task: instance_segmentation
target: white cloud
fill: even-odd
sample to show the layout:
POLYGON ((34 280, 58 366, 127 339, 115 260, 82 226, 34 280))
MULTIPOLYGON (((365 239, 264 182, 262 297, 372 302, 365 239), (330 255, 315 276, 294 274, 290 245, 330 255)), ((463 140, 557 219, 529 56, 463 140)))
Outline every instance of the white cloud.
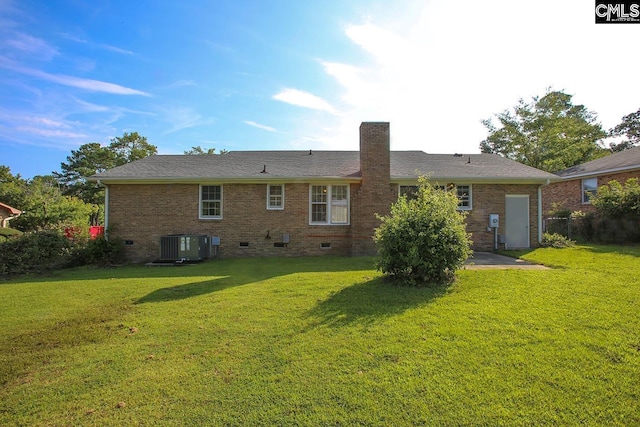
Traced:
POLYGON ((114 46, 106 44, 99 44, 98 46, 104 49, 121 54, 128 55, 132 55, 135 53, 134 52, 124 49, 114 46))
POLYGON ((251 121, 244 121, 244 123, 250 126, 254 127, 271 132, 276 132, 278 131, 274 128, 266 125, 264 125, 251 121))
POLYGON ((42 39, 31 36, 27 34, 16 32, 9 38, 4 41, 5 45, 15 50, 37 56, 37 59, 46 61, 50 60, 55 56, 59 54, 58 50, 42 39))
POLYGON ((316 110, 326 111, 336 115, 336 110, 328 102, 321 98, 308 92, 296 89, 286 88, 273 96, 274 99, 293 105, 316 110))
POLYGON ((171 124, 171 128, 162 133, 169 134, 185 129, 211 124, 215 122, 215 120, 211 118, 206 118, 196 111, 188 107, 165 106, 160 108, 159 109, 165 121, 171 124))
POLYGON ((68 138, 85 138, 87 135, 79 133, 60 130, 48 129, 39 128, 35 127, 28 127, 23 126, 15 128, 16 130, 45 137, 68 138))
POLYGON ((52 74, 39 70, 22 66, 15 62, 5 57, 0 57, 0 66, 24 74, 66 86, 79 88, 90 91, 122 95, 131 95, 152 96, 145 92, 130 88, 125 87, 117 84, 96 80, 75 77, 66 75, 52 74))
POLYGON ((623 115, 637 110, 640 97, 640 86, 634 84, 637 67, 631 65, 630 41, 638 37, 633 25, 595 25, 593 5, 576 0, 561 2, 546 0, 525 3, 502 0, 448 2, 444 0, 426 1, 419 12, 410 17, 369 16, 364 23, 346 25, 345 37, 370 55, 370 61, 358 63, 337 62, 327 58, 319 62, 326 73, 340 85, 341 90, 332 96, 344 103, 330 125, 325 120, 307 128, 321 129, 313 135, 304 135, 323 141, 323 148, 358 149, 357 127, 361 121, 379 120, 391 122, 392 148, 398 150, 419 149, 429 152, 479 152, 479 144, 488 134, 480 121, 515 105, 520 97, 529 102, 532 96, 543 95, 548 86, 574 95, 574 102, 596 112, 605 128, 613 127, 623 115))

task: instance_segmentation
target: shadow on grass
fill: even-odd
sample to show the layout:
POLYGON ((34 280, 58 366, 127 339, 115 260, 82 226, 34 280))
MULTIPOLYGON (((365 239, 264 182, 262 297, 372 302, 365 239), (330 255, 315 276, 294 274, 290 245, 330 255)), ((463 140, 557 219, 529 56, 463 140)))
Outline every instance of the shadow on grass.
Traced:
POLYGON ((224 277, 210 280, 185 284, 164 288, 157 289, 134 302, 136 304, 159 302, 176 301, 207 294, 243 284, 236 281, 228 277, 224 277))
MULTIPOLYGON (((212 276, 210 280, 199 281, 158 289, 137 300, 135 304, 180 300, 216 292, 232 287, 241 286, 295 273, 320 272, 331 272, 369 270, 373 269, 373 262, 371 258, 307 257, 305 258, 275 258, 229 259, 178 268, 168 268, 173 272, 159 271, 160 275, 176 274, 182 277, 194 277, 206 275, 212 276)), ((152 267, 150 273, 155 273, 152 267)), ((166 270, 167 266, 160 269, 166 270)))
POLYGON ((640 257, 640 244, 618 245, 596 244, 584 243, 586 244, 581 245, 586 249, 594 253, 602 254, 621 255, 627 255, 631 256, 640 257))
POLYGON ((373 270, 374 257, 355 257, 317 256, 315 257, 279 257, 257 258, 229 258, 209 260, 199 263, 171 266, 155 267, 138 264, 107 268, 85 267, 58 270, 50 272, 45 275, 28 275, 9 278, 0 278, 0 285, 13 285, 23 283, 38 283, 54 281, 68 281, 91 280, 145 278, 198 277, 207 276, 212 278, 231 277, 255 281, 289 274, 307 272, 329 272, 373 270))
POLYGON ((446 294, 449 288, 445 285, 426 287, 398 286, 381 277, 349 286, 331 295, 326 299, 320 302, 306 314, 311 322, 312 327, 325 326, 337 328, 353 324, 359 324, 366 325, 376 323, 382 320, 405 312, 410 309, 425 305, 446 294))

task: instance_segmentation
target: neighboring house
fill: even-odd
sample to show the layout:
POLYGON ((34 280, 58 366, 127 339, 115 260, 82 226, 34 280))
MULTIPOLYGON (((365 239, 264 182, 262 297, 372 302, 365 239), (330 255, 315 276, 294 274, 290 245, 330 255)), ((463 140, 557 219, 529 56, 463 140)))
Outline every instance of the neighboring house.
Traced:
POLYGON ((553 210, 554 203, 565 210, 590 212, 595 210, 590 201, 591 195, 596 193, 598 187, 604 185, 610 181, 615 180, 623 184, 630 178, 640 178, 640 146, 619 152, 557 172, 556 175, 562 178, 561 182, 556 182, 544 188, 543 193, 544 206, 543 211, 546 215, 553 210))
POLYGON ((484 154, 428 154, 421 151, 390 151, 389 122, 364 122, 360 128, 360 151, 233 151, 223 155, 155 155, 107 171, 89 178, 105 185, 105 224, 111 235, 124 239, 129 259, 140 261, 158 258, 161 236, 176 234, 206 235, 219 238, 219 254, 224 256, 355 255, 375 254, 376 250, 372 237, 379 222, 375 214, 387 214, 400 193, 410 191, 417 185, 419 175, 428 175, 432 182, 455 189, 460 199, 459 209, 468 213, 467 222, 476 249, 491 250, 494 246, 494 232, 489 227, 489 214, 500 214, 498 231, 509 248, 536 246, 541 236, 541 187, 553 180, 556 176, 496 155, 484 154))
POLYGON ((9 221, 21 215, 22 211, 18 209, 12 207, 3 203, 0 203, 0 228, 7 228, 9 225, 9 221))

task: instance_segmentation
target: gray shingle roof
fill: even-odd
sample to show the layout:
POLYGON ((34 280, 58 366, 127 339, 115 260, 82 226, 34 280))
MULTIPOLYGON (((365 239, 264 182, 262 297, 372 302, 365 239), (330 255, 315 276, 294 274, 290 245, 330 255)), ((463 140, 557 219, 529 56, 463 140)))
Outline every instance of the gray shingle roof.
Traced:
MULTIPOLYGON (((92 179, 106 182, 123 181, 181 181, 214 179, 219 180, 250 180, 265 181, 277 179, 306 179, 337 178, 358 180, 361 176, 359 151, 311 151, 267 151, 236 151, 221 155, 155 155, 94 175, 92 179)), ((490 154, 453 155, 447 154, 428 154, 421 151, 391 151, 391 179, 414 179, 420 175, 428 175, 433 179, 439 179, 517 181, 530 181, 543 182, 556 176, 502 157, 490 154)))
POLYGON ((640 146, 619 152, 588 162, 557 172, 556 174, 566 179, 612 172, 619 172, 627 170, 640 169, 640 146))

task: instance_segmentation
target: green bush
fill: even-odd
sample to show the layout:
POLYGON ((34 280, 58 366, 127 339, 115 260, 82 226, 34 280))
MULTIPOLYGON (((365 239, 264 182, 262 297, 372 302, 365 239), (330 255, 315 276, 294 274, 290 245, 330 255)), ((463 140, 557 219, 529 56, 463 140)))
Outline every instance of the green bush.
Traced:
POLYGON ((0 228, 0 242, 2 242, 8 240, 12 238, 16 238, 24 234, 20 231, 12 228, 5 227, 7 228, 0 228))
POLYGON ((572 226, 575 231, 572 235, 577 236, 588 242, 593 241, 595 236, 596 230, 595 221, 596 223, 596 214, 593 212, 574 211, 571 216, 572 222, 572 226))
POLYGON ((104 235, 95 239, 89 240, 83 247, 79 248, 76 254, 77 260, 79 264, 85 264, 101 266, 109 266, 119 264, 124 262, 124 243, 121 239, 113 238, 108 239, 108 241, 104 235))
POLYGON ((29 273, 38 273, 54 269, 63 267, 69 263, 71 259, 71 254, 72 244, 69 240, 59 233, 50 231, 44 232, 27 233, 18 238, 13 239, 0 243, 0 277, 5 277, 29 273))
POLYGON ((560 234, 556 233, 544 233, 542 237, 541 246, 543 247, 562 248, 571 247, 575 246, 575 242, 560 234))
POLYGON ((390 278, 397 279, 413 285, 424 285, 432 283, 445 283, 453 280, 455 271, 460 268, 471 254, 471 242, 464 220, 464 214, 457 210, 458 200, 455 192, 438 189, 427 182, 426 178, 420 178, 420 184, 415 197, 409 198, 402 196, 392 205, 390 215, 377 217, 383 222, 375 231, 374 238, 378 246, 378 258, 375 266, 390 278))
POLYGON ((602 216, 610 218, 636 218, 640 217, 640 185, 637 178, 629 178, 623 186, 618 181, 614 180, 598 188, 597 194, 591 198, 591 203, 602 216))
POLYGON ((72 240, 55 231, 40 231, 42 232, 27 233, 7 241, 0 241, 0 278, 33 273, 41 273, 57 269, 86 265, 107 266, 118 264, 124 262, 124 245, 121 239, 112 239, 106 240, 103 236, 94 240, 80 239, 72 240))

